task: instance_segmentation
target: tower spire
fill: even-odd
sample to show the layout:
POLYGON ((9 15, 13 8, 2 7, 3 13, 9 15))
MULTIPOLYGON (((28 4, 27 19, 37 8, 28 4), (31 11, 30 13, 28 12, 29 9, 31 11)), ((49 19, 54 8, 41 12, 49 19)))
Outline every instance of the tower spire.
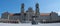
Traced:
POLYGON ((22 3, 21 6, 21 13, 24 13, 24 3, 22 3))
POLYGON ((35 11, 35 15, 38 16, 39 16, 40 12, 39 11, 39 4, 37 2, 35 6, 36 7, 35 11))

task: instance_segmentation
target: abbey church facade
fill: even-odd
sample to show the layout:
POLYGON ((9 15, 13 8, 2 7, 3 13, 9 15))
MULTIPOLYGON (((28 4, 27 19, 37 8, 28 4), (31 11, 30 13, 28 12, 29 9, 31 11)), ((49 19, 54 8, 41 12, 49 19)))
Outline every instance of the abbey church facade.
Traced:
POLYGON ((24 6, 25 6, 23 2, 21 5, 21 12, 20 13, 16 13, 12 14, 8 12, 6 12, 2 13, 1 19, 5 19, 14 20, 19 20, 21 22, 31 22, 34 17, 34 20, 38 22, 48 20, 60 20, 60 18, 57 13, 53 12, 49 13, 41 13, 39 12, 40 8, 39 7, 39 3, 36 3, 35 7, 35 11, 31 8, 33 7, 29 7, 27 11, 23 10, 25 9, 24 6))

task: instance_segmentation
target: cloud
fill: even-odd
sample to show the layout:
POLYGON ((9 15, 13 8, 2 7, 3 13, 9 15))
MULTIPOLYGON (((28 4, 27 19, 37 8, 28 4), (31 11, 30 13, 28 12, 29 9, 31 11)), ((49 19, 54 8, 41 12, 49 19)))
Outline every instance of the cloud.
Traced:
POLYGON ((56 12, 58 13, 59 16, 60 14, 60 12, 56 12))

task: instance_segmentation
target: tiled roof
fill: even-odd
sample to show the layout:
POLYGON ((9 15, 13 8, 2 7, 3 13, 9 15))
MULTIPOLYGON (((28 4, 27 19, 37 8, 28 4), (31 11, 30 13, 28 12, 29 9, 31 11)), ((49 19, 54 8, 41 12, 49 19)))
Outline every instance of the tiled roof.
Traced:
POLYGON ((49 13, 40 13, 40 16, 49 16, 51 14, 49 13))
MULTIPOLYGON (((51 14, 49 13, 40 13, 40 16, 49 16, 51 14)), ((10 14, 10 16, 20 16, 22 14, 20 13, 16 13, 14 14, 10 14)), ((23 14, 26 15, 26 13, 23 14)))
MULTIPOLYGON (((10 14, 10 16, 20 16, 22 14, 20 13, 16 13, 14 14, 10 14)), ((26 16, 26 13, 23 14, 26 16)))
POLYGON ((22 14, 20 13, 15 13, 14 16, 20 16, 22 14))
POLYGON ((13 16, 13 14, 10 14, 10 16, 13 16))

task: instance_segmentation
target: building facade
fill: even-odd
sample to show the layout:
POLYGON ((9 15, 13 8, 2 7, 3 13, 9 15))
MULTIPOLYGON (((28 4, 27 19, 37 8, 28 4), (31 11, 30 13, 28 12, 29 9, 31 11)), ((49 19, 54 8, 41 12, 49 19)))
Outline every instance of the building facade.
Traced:
POLYGON ((34 16, 35 20, 35 21, 40 22, 42 20, 58 20, 56 19, 60 20, 57 13, 53 12, 49 13, 40 13, 39 10, 40 10, 39 5, 40 4, 36 3, 35 8, 36 6, 35 11, 31 8, 33 7, 29 7, 27 11, 24 11, 24 3, 22 3, 21 6, 21 13, 9 14, 11 13, 6 12, 2 14, 1 18, 3 19, 16 20, 21 20, 19 21, 23 23, 26 22, 31 22, 34 16), (8 17, 8 15, 9 15, 9 16, 8 17))

